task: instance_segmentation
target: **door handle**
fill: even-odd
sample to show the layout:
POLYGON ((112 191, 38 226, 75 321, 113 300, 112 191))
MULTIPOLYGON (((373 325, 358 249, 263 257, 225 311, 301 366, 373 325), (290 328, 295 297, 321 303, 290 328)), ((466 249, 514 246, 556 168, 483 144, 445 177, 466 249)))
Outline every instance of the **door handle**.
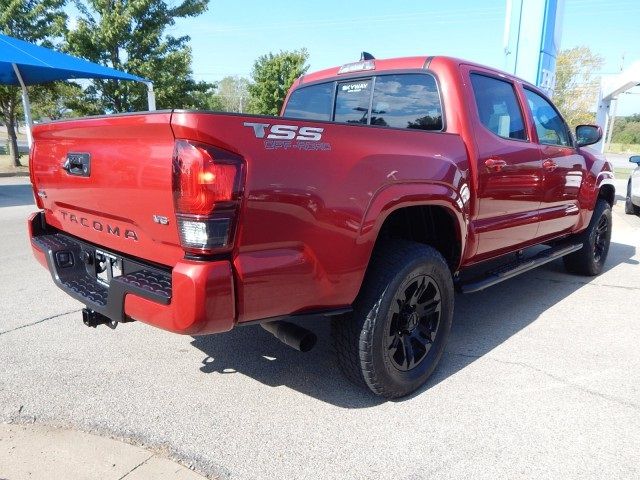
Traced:
POLYGON ((65 161, 62 165, 61 168, 67 172, 67 174, 77 176, 83 176, 88 177, 90 174, 90 155, 87 153, 69 153, 65 161))
POLYGON ((490 158, 486 160, 485 159, 484 165, 490 170, 492 170, 498 172, 502 170, 502 168, 506 167, 507 163, 506 161, 499 159, 494 158, 490 158))
POLYGON ((78 160, 72 159, 67 159, 62 166, 62 169, 66 171, 70 174, 78 174, 82 173, 84 167, 82 163, 78 160))
POLYGON ((549 159, 543 161, 543 167, 546 171, 553 172, 558 166, 553 160, 549 159))

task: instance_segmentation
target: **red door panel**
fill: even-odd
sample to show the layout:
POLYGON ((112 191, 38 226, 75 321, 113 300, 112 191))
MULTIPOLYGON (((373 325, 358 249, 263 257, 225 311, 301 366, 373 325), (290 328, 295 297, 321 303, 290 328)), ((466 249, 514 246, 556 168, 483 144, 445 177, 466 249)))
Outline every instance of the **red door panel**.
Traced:
POLYGON ((478 204, 473 224, 478 240, 475 260, 481 260, 516 248, 534 239, 538 226, 538 212, 542 195, 542 163, 538 146, 528 140, 529 134, 517 91, 512 83, 504 79, 494 77, 473 67, 466 70, 476 104, 470 106, 470 113, 474 122, 474 135, 477 147, 477 167, 478 177, 477 192, 478 204))
POLYGON ((586 174, 586 163, 584 157, 577 152, 573 145, 573 139, 566 123, 553 104, 538 91, 534 91, 531 87, 525 87, 523 91, 527 105, 527 114, 535 128, 534 136, 540 147, 543 171, 543 194, 540 209, 540 221, 537 237, 548 237, 571 231, 578 224, 580 211, 578 201, 578 195, 582 181, 586 174))
POLYGON ((571 229, 577 224, 579 217, 578 193, 586 172, 586 166, 585 159, 572 148, 566 147, 541 145, 544 175, 544 192, 540 212, 540 224, 537 236, 541 237, 556 233, 560 233, 571 229))

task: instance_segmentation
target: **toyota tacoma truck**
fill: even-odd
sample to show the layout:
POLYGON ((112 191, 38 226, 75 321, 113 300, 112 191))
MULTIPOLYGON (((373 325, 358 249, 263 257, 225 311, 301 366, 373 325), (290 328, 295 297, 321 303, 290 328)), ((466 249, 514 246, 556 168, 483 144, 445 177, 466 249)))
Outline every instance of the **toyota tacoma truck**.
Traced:
POLYGON ((442 357, 452 322, 455 292, 475 292, 561 257, 568 271, 581 275, 600 274, 609 248, 615 195, 611 165, 588 146, 602 137, 598 126, 580 125, 573 134, 548 97, 532 84, 494 69, 454 58, 421 56, 381 60, 365 54, 360 61, 305 75, 294 81, 279 117, 178 110, 101 116, 36 125, 29 170, 38 210, 28 221, 33 253, 61 289, 84 304, 84 324, 112 326, 135 320, 180 334, 202 335, 228 331, 237 326, 259 324, 289 345, 305 352, 314 345, 315 337, 298 319, 329 319, 339 365, 349 379, 387 398, 406 396, 424 384, 442 357))

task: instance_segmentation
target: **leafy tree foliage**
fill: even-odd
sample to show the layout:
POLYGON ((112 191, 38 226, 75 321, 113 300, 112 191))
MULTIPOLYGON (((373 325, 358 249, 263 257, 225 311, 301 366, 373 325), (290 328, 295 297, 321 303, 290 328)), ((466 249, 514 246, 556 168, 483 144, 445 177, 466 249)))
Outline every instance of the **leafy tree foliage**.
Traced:
POLYGON ((193 93, 194 108, 201 110, 220 111, 225 111, 222 101, 216 91, 216 84, 209 84, 209 87, 193 93))
POLYGON ((618 134, 614 141, 617 143, 630 144, 640 144, 640 122, 632 122, 627 124, 624 130, 618 134))
POLYGON ((557 58, 556 82, 553 100, 569 124, 573 128, 579 124, 594 123, 596 102, 600 78, 593 72, 599 72, 604 62, 602 57, 594 53, 586 45, 561 51, 557 58))
POLYGON ((54 120, 80 116, 78 109, 82 107, 83 93, 81 86, 75 82, 61 81, 51 83, 34 90, 30 95, 32 115, 34 119, 45 120, 54 120))
MULTIPOLYGON (((66 0, 0 0, 0 31, 4 34, 44 46, 51 47, 53 41, 65 32, 66 16, 62 9, 66 0)), ((8 136, 9 152, 14 165, 20 165, 16 133, 16 119, 21 110, 20 103, 20 91, 18 87, 0 85, 0 121, 6 125, 8 136)), ((30 93, 36 93, 40 87, 30 87, 30 93)))
POLYGON ((237 76, 227 76, 218 82, 217 87, 217 96, 221 106, 221 110, 229 112, 242 113, 247 111, 250 97, 249 92, 249 79, 237 76))
MULTIPOLYGON (((207 10, 208 0, 183 0, 176 4, 162 0, 76 0, 80 15, 76 27, 67 34, 67 50, 71 53, 97 63, 140 76, 153 82, 158 108, 194 108, 199 98, 212 87, 205 82, 197 82, 192 78, 191 63, 192 56, 188 36, 175 37, 166 34, 167 28, 175 24, 176 19, 196 16, 207 10)), ((109 80, 94 80, 86 90, 84 113, 137 111, 147 109, 146 86, 137 82, 109 80)))
POLYGON ((640 113, 626 117, 616 117, 612 134, 612 142, 624 144, 640 144, 640 113))
POLYGON ((256 113, 272 115, 278 115, 283 104, 288 90, 296 79, 310 68, 305 64, 309 56, 307 50, 303 49, 294 51, 282 51, 277 54, 269 53, 258 58, 254 64, 252 72, 253 83, 248 87, 251 95, 251 110, 256 113))

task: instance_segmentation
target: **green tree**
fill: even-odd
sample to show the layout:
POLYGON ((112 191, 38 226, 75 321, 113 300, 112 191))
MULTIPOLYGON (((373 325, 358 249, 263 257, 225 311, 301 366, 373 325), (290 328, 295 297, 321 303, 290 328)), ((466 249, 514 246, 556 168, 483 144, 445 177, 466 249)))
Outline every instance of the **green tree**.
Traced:
POLYGON ((634 114, 634 115, 623 117, 622 115, 615 118, 612 134, 612 142, 626 144, 640 144, 640 114, 634 114))
MULTIPOLYGON (((629 144, 640 144, 640 121, 631 121, 627 120, 631 117, 626 117, 624 123, 623 127, 620 131, 612 133, 612 141, 616 143, 629 144)), ((616 123, 619 121, 616 119, 616 123)))
POLYGON ((616 139, 620 133, 624 130, 629 122, 630 122, 629 117, 616 116, 613 123, 612 136, 612 141, 617 143, 616 139))
POLYGON ((305 65, 309 55, 305 48, 294 51, 282 51, 277 54, 269 53, 258 58, 254 64, 252 72, 253 83, 248 87, 251 95, 251 108, 255 113, 271 115, 278 115, 283 104, 288 90, 294 81, 308 70, 309 66, 305 65))
MULTIPOLYGON (((67 39, 67 50, 71 53, 97 63, 143 77, 153 82, 158 108, 194 108, 199 94, 209 91, 211 85, 204 82, 197 82, 192 78, 191 63, 192 56, 188 36, 176 37, 166 34, 167 28, 175 24, 176 19, 196 16, 207 10, 208 0, 183 0, 175 4, 164 0, 77 0, 77 6, 80 13, 76 28, 68 32, 67 39)), ((87 104, 83 108, 88 113, 102 112, 107 113, 145 110, 147 106, 146 86, 137 82, 110 80, 93 80, 92 85, 85 90, 87 104)))
POLYGON ((249 100, 249 86, 250 82, 247 78, 236 76, 227 76, 217 83, 217 95, 221 103, 223 111, 240 113, 247 112, 249 100))
POLYGON ((194 102, 196 107, 201 110, 220 111, 224 111, 225 109, 222 101, 220 97, 217 93, 215 84, 210 84, 209 88, 194 93, 194 102))
POLYGON ((83 92, 81 86, 74 82, 59 81, 48 84, 34 91, 34 94, 30 95, 32 115, 34 119, 47 120, 55 120, 64 118, 68 118, 81 115, 78 110, 82 108, 83 104, 83 92))
POLYGON ((595 123, 595 110, 600 78, 597 73, 601 69, 604 62, 602 57, 594 53, 586 45, 561 51, 557 58, 556 73, 556 80, 553 100, 569 124, 573 128, 579 124, 595 123))
MULTIPOLYGON (((66 15, 62 9, 66 0, 0 0, 0 31, 4 34, 44 46, 51 47, 53 41, 65 33, 66 15)), ((0 85, 0 122, 5 124, 7 131, 9 153, 15 166, 21 166, 16 134, 17 116, 21 111, 20 100, 20 91, 18 87, 0 85)), ((37 92, 39 87, 30 87, 30 92, 37 92)))

